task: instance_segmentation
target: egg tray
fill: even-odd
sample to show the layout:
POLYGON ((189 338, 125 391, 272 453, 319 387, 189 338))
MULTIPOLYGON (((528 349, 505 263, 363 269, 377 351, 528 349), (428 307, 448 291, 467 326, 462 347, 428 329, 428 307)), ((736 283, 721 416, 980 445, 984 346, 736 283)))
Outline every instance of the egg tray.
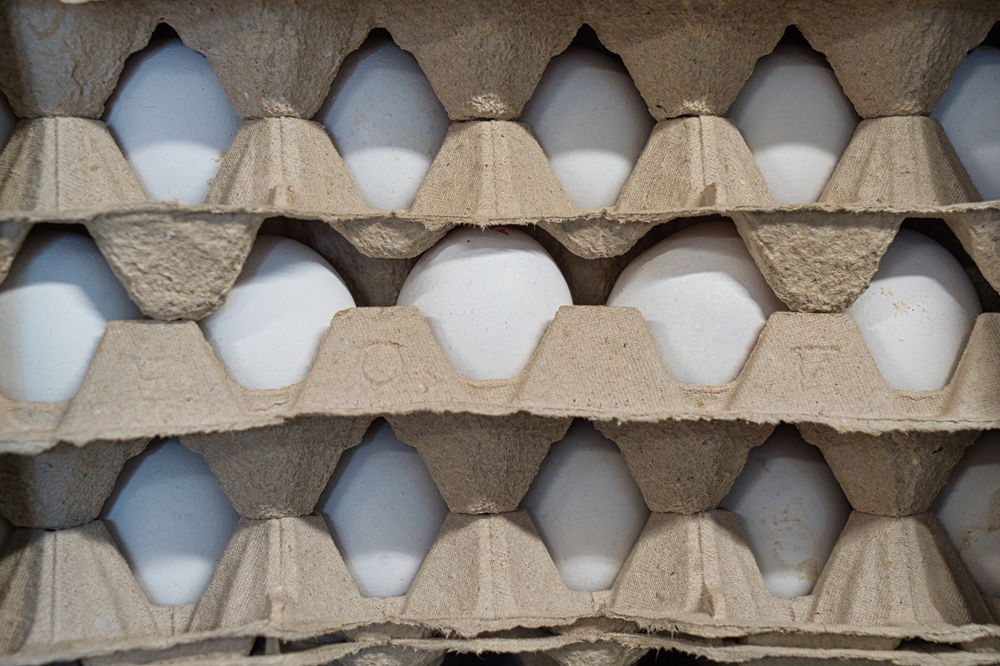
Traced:
MULTIPOLYGON (((558 312, 525 371, 511 380, 472 381, 454 372, 417 309, 410 307, 358 308, 337 313, 304 382, 284 389, 251 392, 231 381, 194 322, 121 321, 109 324, 78 394, 67 403, 0 402, 0 512, 19 527, 0 565, 0 627, 9 626, 0 664, 138 651, 216 649, 220 641, 262 635, 285 641, 352 632, 387 623, 391 646, 401 625, 433 633, 419 638, 473 637, 523 628, 557 630, 593 616, 626 620, 641 643, 680 633, 698 640, 762 644, 766 647, 891 650, 903 638, 964 645, 974 650, 1000 648, 997 603, 981 597, 927 509, 964 449, 983 430, 1000 428, 1000 313, 981 314, 952 382, 943 390, 913 393, 886 388, 850 316, 838 314, 774 313, 737 381, 721 387, 689 387, 670 378, 637 309, 567 306, 558 312), (188 609, 150 608, 97 517, 126 459, 141 452, 152 438, 174 436, 205 457, 243 521, 202 600, 188 609), (339 459, 379 416, 386 416, 400 439, 416 447, 453 513, 406 599, 361 600, 321 519, 310 516, 339 459), (594 595, 568 592, 526 515, 517 509, 547 451, 576 417, 587 418, 618 444, 654 515, 613 591, 594 595), (744 466, 750 449, 766 440, 777 422, 795 422, 806 439, 820 447, 856 511, 813 596, 795 601, 772 599, 731 514, 714 510, 744 466)), ((600 626, 574 636, 577 642, 620 643, 600 626)), ((960 650, 955 663, 977 663, 978 655, 960 650)), ((246 640, 225 645, 242 654, 250 647, 246 640)), ((363 649, 366 639, 336 649, 363 649)))
POLYGON ((0 565, 0 574, 9 581, 0 616, 11 620, 0 635, 0 664, 39 664, 54 660, 85 658, 87 664, 159 662, 317 664, 340 658, 344 664, 426 665, 448 649, 547 652, 560 664, 630 664, 650 648, 673 647, 730 661, 766 656, 853 657, 871 663, 918 663, 900 642, 917 638, 937 647, 941 666, 995 663, 1000 631, 994 620, 1000 600, 981 598, 931 514, 896 518, 853 513, 812 595, 792 600, 771 598, 732 513, 712 510, 693 515, 653 513, 612 589, 603 593, 572 592, 566 589, 527 513, 521 511, 486 515, 449 514, 407 596, 385 599, 361 598, 322 518, 315 516, 240 521, 201 600, 175 607, 149 605, 104 525, 99 521, 65 530, 18 529, 0 565), (246 656, 256 635, 271 639, 272 658, 246 656))
POLYGON ((312 220, 330 225, 368 257, 400 259, 417 256, 455 225, 539 225, 580 258, 620 257, 655 226, 677 219, 719 214, 732 218, 776 295, 795 311, 842 312, 866 287, 902 220, 916 216, 945 220, 994 289, 1000 286, 1000 202, 981 199, 937 121, 928 117, 969 49, 981 43, 1000 15, 997 2, 932 0, 745 3, 729 0, 704 3, 493 0, 312 2, 285 0, 230 0, 200 3, 108 1, 69 6, 54 0, 6 0, 0 22, 0 85, 23 120, 0 158, 0 276, 5 275, 31 225, 47 222, 85 224, 130 295, 147 315, 159 319, 200 319, 218 308, 238 275, 260 224, 272 216, 312 220), (202 206, 150 203, 100 117, 128 55, 144 46, 155 26, 165 20, 187 44, 205 54, 244 122, 202 206), (379 212, 366 206, 325 130, 311 119, 326 96, 341 61, 376 27, 387 28, 399 45, 413 53, 454 122, 411 209, 379 212), (573 208, 534 137, 516 119, 551 57, 564 49, 586 22, 609 49, 620 55, 658 123, 616 205, 607 210, 573 208), (863 120, 818 205, 776 206, 742 136, 724 114, 760 57, 770 51, 791 23, 827 58, 863 120))
MULTIPOLYGON (((306 381, 278 391, 245 391, 229 380, 194 323, 121 322, 110 325, 78 395, 64 404, 0 402, 0 512, 20 525, 0 564, 0 665, 82 658, 89 663, 259 663, 423 666, 445 650, 523 652, 535 664, 631 663, 648 648, 674 648, 727 662, 841 658, 900 664, 995 664, 1000 646, 1000 603, 978 594, 927 508, 967 443, 1000 423, 1000 319, 982 314, 951 385, 941 391, 910 393, 887 389, 850 318, 829 314, 774 314, 738 381, 723 387, 689 387, 670 380, 637 310, 576 307, 561 310, 524 374, 510 381, 473 382, 455 374, 415 309, 365 308, 338 314, 306 381), (124 463, 155 437, 174 435, 205 457, 243 519, 202 600, 187 607, 150 607, 97 515, 124 463), (420 452, 453 513, 406 598, 361 600, 323 521, 310 514, 338 459, 379 415, 420 452), (550 444, 560 438, 573 417, 587 417, 618 444, 654 513, 613 591, 590 594, 568 592, 519 503, 550 444), (771 598, 730 513, 714 510, 747 458, 777 422, 790 422, 822 450, 856 510, 812 596, 790 601, 771 598), (268 655, 246 656, 258 636, 267 636, 268 655)), ((201 319, 222 304, 261 227, 289 227, 344 246, 296 219, 331 227, 359 251, 344 250, 358 303, 389 304, 411 260, 455 225, 537 225, 583 264, 624 256, 656 226, 712 214, 732 218, 773 289, 794 311, 841 312, 863 291, 903 219, 943 219, 994 288, 1000 285, 1000 202, 982 202, 931 112, 969 49, 981 43, 1000 14, 997 2, 932 0, 740 3, 454 0, 431 3, 262 0, 59 3, 55 0, 5 0, 0 11, 0 86, 22 120, 0 159, 0 274, 4 274, 33 224, 83 223, 143 312, 156 319, 201 319), (141 48, 161 20, 207 57, 244 123, 202 206, 150 203, 100 117, 127 55, 141 48), (327 134, 312 121, 343 59, 379 26, 416 57, 453 121, 446 140, 410 210, 385 212, 366 207, 327 134), (584 22, 623 60, 658 123, 615 208, 596 211, 572 208, 531 133, 515 121, 551 57, 565 49, 584 22), (775 206, 745 143, 724 114, 760 57, 770 51, 791 23, 828 59, 863 121, 818 205, 775 206)), ((570 279, 576 302, 598 302, 602 288, 570 279)))

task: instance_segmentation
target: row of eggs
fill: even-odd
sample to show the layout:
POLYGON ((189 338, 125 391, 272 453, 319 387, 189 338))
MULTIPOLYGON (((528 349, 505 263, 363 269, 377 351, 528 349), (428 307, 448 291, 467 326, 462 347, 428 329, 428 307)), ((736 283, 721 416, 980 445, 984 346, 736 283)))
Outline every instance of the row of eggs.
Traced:
MULTIPOLYGON (((176 39, 158 40, 128 60, 115 93, 107 103, 104 119, 152 200, 202 203, 219 166, 220 156, 232 143, 241 122, 205 58, 176 39)), ((328 130, 362 196, 370 206, 383 209, 408 209, 447 133, 449 119, 414 57, 386 38, 372 38, 344 61, 328 98, 315 118, 328 130)), ((654 122, 622 63, 602 52, 573 46, 552 60, 519 119, 533 132, 573 205, 588 208, 613 207, 644 147, 654 122)), ((762 58, 728 113, 743 135, 777 203, 817 202, 860 121, 825 58, 804 44, 782 43, 770 54, 762 58)), ((984 200, 1000 199, 1000 50, 982 46, 969 54, 932 116, 939 120, 984 200)), ((0 115, 0 141, 6 142, 15 120, 7 105, 0 115)))
MULTIPOLYGON (((474 379, 514 376, 525 366, 558 307, 571 304, 568 286, 551 257, 528 234, 511 228, 461 229, 452 232, 418 261, 399 294, 399 304, 417 305, 456 370, 474 379)), ((781 308, 731 223, 709 222, 673 234, 638 257, 621 275, 607 303, 640 309, 669 372, 685 383, 722 384, 736 378, 770 313, 781 308)), ((31 234, 0 290, 0 392, 14 399, 55 401, 71 398, 78 388, 107 321, 141 316, 90 239, 72 231, 31 234)), ((261 235, 223 308, 200 323, 229 374, 248 388, 275 388, 301 381, 335 312, 355 305, 342 279, 319 254, 290 239, 261 235)), ((152 601, 182 604, 200 596, 238 518, 203 460, 173 440, 130 461, 104 514, 152 601), (166 512, 177 527, 164 529, 166 512)), ((365 595, 395 596, 407 590, 448 511, 416 451, 397 440, 384 422, 344 459, 318 509, 327 515, 352 575, 365 595)), ((980 309, 976 294, 957 261, 941 246, 918 233, 903 230, 890 247, 869 289, 850 309, 888 384, 913 390, 935 389, 947 383, 980 309)), ((587 424, 577 423, 548 456, 524 502, 566 583, 572 590, 605 589, 611 585, 650 513, 617 447, 587 424)), ((798 596, 810 591, 846 519, 849 504, 818 450, 802 441, 793 427, 783 427, 755 451, 722 506, 737 514, 769 588, 776 596, 798 596)), ((1000 551, 990 524, 990 493, 1000 493, 1000 442, 991 434, 972 448, 939 501, 939 516, 980 585, 992 594, 1000 593, 1000 551)))
MULTIPOLYGON (((536 240, 523 231, 507 227, 455 229, 418 260, 400 289, 396 305, 417 306, 454 369, 473 380, 511 378, 524 370, 559 307, 573 304, 570 290, 557 264, 536 240)), ((639 309, 668 372, 683 384, 722 385, 737 379, 770 314, 786 308, 774 295, 732 223, 722 221, 700 223, 672 234, 637 257, 621 273, 606 304, 639 309)), ((91 239, 79 232, 44 231, 30 235, 0 287, 0 394, 14 400, 52 402, 70 399, 77 392, 108 321, 142 317, 91 239)), ((299 241, 261 234, 221 309, 199 322, 206 337, 232 378, 247 389, 276 389, 304 380, 333 315, 356 305, 345 282, 323 257, 299 241)), ((957 260, 942 246, 922 234, 903 229, 888 248, 868 289, 848 309, 888 386, 910 392, 944 388, 955 370, 981 308, 975 288, 957 260)))
MULTIPOLYGON (((101 514, 151 604, 176 605, 195 602, 205 590, 239 519, 205 460, 173 439, 151 445, 125 466, 101 514)), ((375 422, 360 445, 345 453, 315 509, 325 520, 361 596, 390 598, 407 594, 449 511, 417 451, 397 439, 387 422, 375 422)), ((563 439, 552 446, 522 502, 568 589, 595 592, 611 588, 651 514, 618 448, 586 421, 575 421, 563 439)), ((803 441, 793 426, 779 426, 765 444, 755 448, 720 507, 734 512, 770 594, 791 599, 811 593, 847 521, 850 505, 819 450, 803 441)), ((967 570, 984 594, 1000 598, 1000 530, 995 529, 996 498, 1000 492, 1000 431, 990 431, 968 449, 932 508, 967 570)), ((0 516, 0 557, 10 527, 0 516)))

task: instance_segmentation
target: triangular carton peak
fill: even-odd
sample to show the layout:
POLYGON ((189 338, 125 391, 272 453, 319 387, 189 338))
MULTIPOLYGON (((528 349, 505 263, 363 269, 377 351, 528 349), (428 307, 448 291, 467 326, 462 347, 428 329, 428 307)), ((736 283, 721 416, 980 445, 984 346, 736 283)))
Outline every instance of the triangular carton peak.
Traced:
POLYGON ((550 59, 567 48, 581 25, 578 3, 571 0, 551 0, 547 2, 526 4, 515 0, 443 0, 435 4, 433 11, 427 11, 407 0, 385 0, 377 4, 379 10, 372 24, 387 28, 398 45, 414 55, 452 120, 498 119, 509 120, 517 118, 533 92, 550 59))
POLYGON ((507 121, 474 121, 452 124, 444 141, 418 193, 410 212, 414 216, 436 216, 470 218, 487 222, 507 219, 526 222, 541 218, 571 215, 575 212, 541 148, 525 125, 507 121))
POLYGON ((972 444, 979 435, 978 431, 944 432, 891 432, 875 435, 860 433, 840 433, 828 426, 800 423, 799 428, 805 440, 819 448, 855 510, 871 514, 889 516, 905 516, 927 512, 968 445, 972 444))
POLYGON ((622 213, 654 212, 712 207, 757 206, 765 207, 776 205, 745 141, 731 120, 712 116, 696 116, 663 121, 655 125, 649 140, 619 198, 615 211, 622 213))
POLYGON ((240 521, 193 614, 189 632, 238 628, 265 621, 274 629, 307 633, 366 623, 379 619, 383 613, 382 600, 362 598, 322 518, 317 515, 258 521, 244 519, 240 521))
POLYGON ((238 277, 251 250, 256 233, 264 218, 262 214, 198 208, 181 211, 171 204, 157 204, 146 207, 128 208, 94 218, 87 223, 88 229, 107 261, 134 301, 146 315, 160 320, 201 319, 219 308, 238 277))
MULTIPOLYGON (((27 220, 12 219, 0 223, 0 284, 6 279, 15 258, 31 228, 33 224, 27 220)), ((0 156, 1 165, 4 157, 0 156)))
POLYGON ((511 409, 505 406, 515 388, 513 380, 494 380, 478 382, 465 378, 452 368, 418 309, 412 306, 385 308, 354 308, 336 313, 291 412, 299 415, 324 413, 330 409, 343 415, 448 411, 456 404, 479 405, 494 403, 498 414, 510 413, 511 409))
POLYGON ((851 317, 845 314, 831 315, 804 315, 776 312, 768 320, 756 346, 736 383, 736 390, 729 407, 739 413, 758 413, 768 410, 763 405, 780 405, 780 410, 789 415, 821 415, 828 418, 880 419, 894 412, 892 398, 851 317))
POLYGON ((957 554, 934 517, 930 513, 899 518, 874 516, 854 511, 850 517, 814 590, 810 621, 827 625, 920 628, 924 631, 971 624, 990 624, 993 620, 974 583, 962 566, 957 554))
POLYGON ((82 118, 55 117, 20 121, 0 157, 0 209, 40 214, 50 214, 108 208, 147 200, 146 194, 105 125, 101 121, 82 118))
POLYGON ((316 0, 301 2, 290 0, 224 0, 193 11, 189 7, 168 2, 157 7, 169 24, 176 29, 186 44, 205 55, 230 99, 237 114, 243 118, 281 117, 310 118, 318 111, 329 90, 343 58, 360 44, 364 35, 358 31, 357 20, 361 3, 356 0, 333 3, 316 0))
POLYGON ((470 637, 484 631, 499 631, 521 626, 530 628, 571 623, 577 618, 595 612, 591 594, 568 590, 526 512, 474 516, 450 513, 408 593, 402 617, 428 626, 445 625, 463 636, 470 637))
POLYGON ((942 217, 956 236, 991 286, 1000 292, 1000 211, 995 208, 973 208, 967 207, 958 212, 944 213, 942 217))
POLYGON ((981 197, 950 143, 939 121, 933 118, 918 116, 871 118, 861 122, 820 198, 821 203, 859 205, 881 207, 889 206, 928 207, 981 201, 981 197))
POLYGON ((655 512, 691 514, 713 509, 726 496, 745 465, 750 450, 764 442, 774 429, 773 424, 758 424, 741 421, 680 421, 667 420, 656 423, 642 423, 596 422, 597 429, 618 445, 636 482, 642 491, 646 504, 655 512))
POLYGON ((303 417, 286 424, 245 431, 187 435, 181 439, 185 447, 204 456, 236 510, 243 518, 260 519, 307 515, 312 513, 344 450, 359 444, 370 422, 371 418, 303 417))
POLYGON ((0 25, 0 84, 17 116, 23 118, 36 118, 46 116, 74 116, 82 118, 100 118, 105 101, 112 93, 127 56, 146 44, 157 20, 145 3, 117 2, 74 6, 55 0, 14 0, 5 3, 0 25))
POLYGON ((615 583, 609 610, 616 616, 634 620, 651 629, 674 619, 704 621, 709 617, 722 621, 789 622, 793 620, 791 603, 771 596, 734 515, 727 511, 716 510, 690 515, 653 513, 615 583))
POLYGON ((271 206, 296 210, 343 214, 373 212, 366 204, 323 127, 311 121, 294 118, 267 118, 245 120, 224 157, 204 203, 240 206, 271 206))
POLYGON ((571 423, 570 419, 550 419, 521 412, 504 416, 492 416, 462 413, 444 414, 426 412, 388 418, 393 430, 400 440, 416 448, 451 511, 474 514, 507 512, 517 510, 552 443, 561 439, 571 423))
POLYGON ((74 645, 79 649, 89 644, 99 646, 141 637, 154 636, 161 632, 150 610, 148 602, 103 524, 96 521, 80 527, 62 530, 20 529, 15 531, 0 560, 0 582, 3 592, 0 596, 0 656, 15 653, 22 659, 29 660, 34 652, 43 663, 45 654, 51 653, 54 645, 74 645))
POLYGON ((784 5, 777 3, 710 2, 706 3, 666 3, 653 0, 626 3, 589 3, 584 18, 595 29, 603 44, 621 57, 654 117, 659 121, 686 115, 722 116, 736 98, 745 81, 750 77, 758 58, 770 52, 785 30, 784 5))
POLYGON ((960 418, 970 416, 974 414, 995 413, 1000 409, 1000 313, 984 313, 978 317, 957 368, 949 383, 949 393, 945 408, 949 415, 960 418))
POLYGON ((50 529, 62 529, 80 526, 95 520, 113 490, 118 476, 126 460, 140 453, 149 440, 143 439, 121 442, 97 441, 80 448, 65 443, 33 456, 10 454, 0 455, 0 513, 17 526, 50 529))
POLYGON ((668 375, 652 337, 638 309, 629 307, 563 306, 559 310, 525 372, 525 380, 519 394, 519 403, 528 409, 572 416, 587 416, 592 419, 613 418, 624 413, 638 416, 683 410, 685 403, 681 388, 668 375))
POLYGON ((775 293, 791 310, 799 312, 841 312, 848 308, 867 288, 878 267, 881 258, 896 234, 905 216, 896 213, 851 211, 829 211, 821 214, 811 210, 787 210, 778 212, 734 211, 731 216, 757 265, 775 293))
POLYGON ((812 45, 827 56, 845 92, 862 118, 927 115, 934 110, 968 51, 981 43, 998 17, 995 4, 989 0, 974 0, 963 2, 926 2, 874 3, 867 0, 848 0, 836 3, 816 3, 807 1, 793 3, 797 26, 812 45))
MULTIPOLYGON (((196 324, 189 322, 167 324, 143 321, 113 321, 108 324, 79 391, 71 403, 55 437, 61 440, 83 444, 99 433, 104 439, 126 439, 232 429, 249 425, 248 416, 240 407, 233 392, 233 386, 196 324)), ((275 421, 261 415, 259 425, 266 425, 275 421)))

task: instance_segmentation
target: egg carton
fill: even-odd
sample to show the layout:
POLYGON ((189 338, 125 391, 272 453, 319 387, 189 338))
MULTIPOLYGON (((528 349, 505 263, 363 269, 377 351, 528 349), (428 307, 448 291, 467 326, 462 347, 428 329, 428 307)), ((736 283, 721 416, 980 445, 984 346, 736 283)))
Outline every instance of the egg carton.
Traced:
MULTIPOLYGON (((63 404, 0 402, 0 511, 20 526, 0 563, 0 665, 82 658, 89 663, 136 663, 431 664, 446 650, 523 652, 540 664, 630 664, 647 649, 674 648, 726 662, 841 658, 898 664, 995 664, 1000 643, 1000 603, 977 592, 927 508, 963 450, 981 430, 1000 428, 1000 319, 982 314, 949 387, 914 394, 886 388, 851 319, 843 315, 775 313, 738 381, 722 387, 690 387, 670 379, 637 310, 573 307, 560 311, 526 371, 512 380, 472 382, 453 371, 421 317, 412 308, 366 308, 338 314, 306 381, 277 391, 247 391, 229 380, 194 323, 119 322, 110 325, 79 394, 63 404), (150 606, 97 516, 125 461, 154 438, 171 435, 205 457, 243 519, 200 602, 183 607, 150 606), (387 416, 400 438, 417 447, 453 513, 408 595, 390 600, 361 599, 323 522, 310 514, 337 461, 377 416, 387 416), (588 418, 619 445, 654 514, 611 592, 568 592, 519 502, 546 452, 575 417, 588 418), (856 510, 812 595, 791 601, 771 598, 734 519, 716 508, 747 458, 777 422, 790 422, 823 451, 856 510), (247 656, 256 637, 266 637, 266 655, 247 656)), ((84 224, 143 312, 156 319, 200 319, 221 305, 261 228, 291 229, 340 248, 359 304, 389 304, 412 259, 456 225, 538 225, 561 266, 609 266, 666 226, 709 214, 732 218, 774 291, 794 310, 840 312, 863 291, 904 218, 943 219, 993 286, 1000 285, 998 202, 982 202, 936 121, 928 118, 968 49, 980 43, 1000 14, 996 2, 927 0, 683 4, 666 2, 297 2, 273 0, 174 3, 115 0, 69 7, 52 0, 5 0, 0 15, 0 85, 23 120, 0 158, 0 273, 4 274, 31 227, 42 222, 84 224), (99 117, 128 54, 140 49, 161 20, 207 56, 244 123, 203 206, 150 203, 99 117), (340 61, 379 26, 416 57, 454 122, 411 210, 386 212, 366 207, 324 129, 309 120, 326 96, 340 61), (572 208, 533 136, 515 121, 550 58, 565 48, 584 22, 624 61, 658 124, 616 207, 597 211, 572 208), (829 59, 863 121, 819 205, 776 206, 736 127, 721 117, 754 67, 792 23, 829 59)), ((602 286, 572 280, 575 302, 599 303, 602 286)))
POLYGON ((301 3, 288 0, 228 0, 206 3, 109 1, 65 6, 57 0, 6 0, 0 44, 0 85, 22 120, 0 158, 0 274, 5 275, 31 225, 44 222, 85 224, 132 298, 149 317, 200 319, 218 308, 238 275, 262 221, 276 216, 327 223, 369 257, 404 259, 419 255, 456 225, 539 225, 580 258, 622 256, 655 226, 677 219, 719 214, 733 219, 761 270, 779 298, 795 311, 840 312, 864 291, 902 220, 923 216, 946 221, 993 288, 1000 287, 1000 202, 983 202, 937 121, 928 117, 969 49, 981 43, 1000 16, 1000 7, 990 0, 877 2, 854 0, 747 3, 721 0, 696 7, 652 0, 642 2, 469 0, 428 3, 382 0, 301 3), (159 22, 170 23, 186 43, 206 55, 243 122, 203 205, 151 204, 104 124, 98 120, 128 55, 142 47, 159 22), (312 121, 343 59, 376 27, 388 29, 399 45, 414 54, 453 122, 411 209, 385 212, 367 207, 323 127, 312 121), (658 124, 615 206, 597 211, 573 207, 530 131, 515 121, 551 57, 564 50, 585 22, 610 50, 620 55, 658 124), (769 52, 793 23, 828 60, 863 120, 818 204, 776 206, 745 142, 725 113, 761 56, 769 52))
MULTIPOLYGON (((416 627, 429 651, 440 636, 469 638, 526 628, 556 631, 591 618, 622 620, 645 638, 682 633, 704 641, 729 641, 773 647, 889 651, 904 638, 983 649, 1000 647, 997 601, 980 596, 928 509, 964 450, 983 430, 1000 429, 1000 313, 981 314, 953 379, 939 391, 909 392, 887 388, 848 314, 773 313, 738 380, 720 387, 682 385, 668 375, 640 313, 632 308, 566 306, 559 311, 524 372, 509 380, 470 381, 453 370, 417 308, 357 308, 337 313, 305 380, 280 390, 246 390, 231 381, 195 322, 120 321, 109 324, 77 396, 63 403, 0 402, 0 512, 19 527, 0 564, 0 585, 16 591, 1 600, 0 664, 122 653, 174 650, 248 650, 253 635, 294 642, 332 634, 352 643, 336 649, 369 649, 351 633, 388 624, 388 643, 416 627), (205 457, 242 520, 203 598, 188 609, 149 606, 98 517, 124 463, 155 438, 171 436, 205 457), (416 447, 451 511, 418 577, 404 599, 361 599, 321 518, 311 515, 340 458, 380 415, 386 417, 401 440, 416 447), (520 504, 551 443, 561 439, 573 418, 587 418, 619 446, 653 514, 614 588, 606 594, 569 592, 520 504), (821 448, 855 511, 812 596, 790 601, 771 597, 732 514, 715 509, 739 474, 751 448, 763 443, 778 422, 796 423, 805 439, 821 448)), ((619 644, 618 632, 598 628, 577 641, 619 644)))

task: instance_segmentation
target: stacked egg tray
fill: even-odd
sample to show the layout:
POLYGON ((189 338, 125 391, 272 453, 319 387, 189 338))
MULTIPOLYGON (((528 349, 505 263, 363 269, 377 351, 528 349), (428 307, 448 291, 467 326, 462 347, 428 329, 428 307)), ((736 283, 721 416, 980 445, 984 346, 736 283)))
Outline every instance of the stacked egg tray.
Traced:
POLYGON ((527 664, 631 664, 649 649, 675 649, 725 662, 851 659, 866 663, 968 665, 1000 662, 1000 600, 981 595, 928 508, 964 450, 982 431, 1000 428, 1000 313, 981 314, 949 386, 937 391, 909 392, 887 388, 846 309, 866 287, 903 220, 924 217, 948 226, 987 283, 1000 288, 1000 201, 982 202, 938 122, 928 117, 969 49, 981 44, 1000 15, 1000 3, 982 0, 658 1, 406 0, 244 0, 62 4, 55 0, 5 0, 0 7, 0 85, 21 121, 0 158, 0 277, 36 224, 83 224, 148 320, 110 323, 76 397, 56 404, 0 400, 0 513, 17 526, 0 560, 0 666, 80 659, 88 663, 424 665, 449 652, 521 652, 527 664), (417 309, 391 306, 414 259, 456 225, 525 226, 551 251, 567 275, 577 305, 560 309, 525 371, 510 380, 473 381, 454 372, 417 309), (599 307, 626 261, 669 231, 711 215, 733 220, 770 285, 791 311, 772 314, 738 380, 723 386, 690 386, 670 378, 637 309, 599 307), (244 122, 202 206, 150 202, 100 117, 128 55, 143 47, 161 21, 206 56, 244 122), (156 438, 169 436, 204 456, 242 518, 201 600, 185 606, 150 605, 98 515, 124 463, 156 438), (311 119, 326 96, 340 63, 376 27, 416 56, 453 123, 411 209, 388 212, 367 208, 325 130, 311 119), (301 239, 332 261, 363 306, 336 315, 305 380, 282 390, 246 390, 229 378, 195 322, 221 306, 261 229, 301 239), (529 130, 515 121, 550 59, 567 47, 584 23, 623 61, 658 122, 615 207, 599 210, 574 209, 529 130), (407 595, 390 599, 362 598, 315 506, 341 455, 381 416, 420 453, 451 511, 407 595), (760 57, 771 51, 791 24, 827 58, 863 120, 818 205, 776 205, 737 128, 723 116, 760 57), (653 513, 612 589, 595 593, 568 591, 520 502, 549 448, 576 418, 588 419, 619 446, 653 513), (749 456, 779 423, 792 423, 823 452, 854 510, 811 596, 772 598, 732 513, 716 509, 749 456))

